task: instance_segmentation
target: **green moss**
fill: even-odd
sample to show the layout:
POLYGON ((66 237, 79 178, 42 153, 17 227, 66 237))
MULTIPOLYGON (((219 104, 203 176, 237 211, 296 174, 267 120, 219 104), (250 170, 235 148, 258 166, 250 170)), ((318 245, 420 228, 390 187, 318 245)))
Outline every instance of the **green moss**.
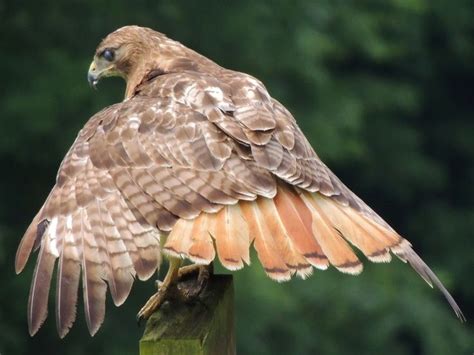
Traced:
POLYGON ((208 286, 196 302, 189 304, 177 302, 167 302, 155 313, 148 320, 144 334, 140 342, 140 355, 161 354, 171 354, 175 355, 187 354, 191 355, 198 354, 235 354, 233 289, 232 275, 214 275, 209 281, 208 286))

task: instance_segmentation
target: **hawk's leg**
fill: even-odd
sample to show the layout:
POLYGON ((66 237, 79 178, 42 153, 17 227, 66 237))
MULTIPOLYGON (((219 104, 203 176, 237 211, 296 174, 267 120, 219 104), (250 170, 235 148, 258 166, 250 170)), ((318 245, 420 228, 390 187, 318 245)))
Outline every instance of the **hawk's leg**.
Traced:
POLYGON ((150 298, 142 308, 137 315, 137 320, 148 319, 166 300, 177 300, 185 302, 189 302, 195 300, 206 286, 211 274, 213 273, 213 264, 205 265, 189 265, 179 268, 183 260, 171 257, 169 267, 166 276, 162 282, 157 282, 158 291, 150 298), (197 273, 197 277, 194 279, 192 278, 197 273))
POLYGON ((146 303, 137 314, 137 319, 139 323, 141 319, 147 319, 170 297, 169 293, 175 293, 176 289, 176 283, 178 279, 179 270, 182 260, 178 258, 170 258, 169 267, 166 275, 163 282, 158 283, 158 290, 146 303))

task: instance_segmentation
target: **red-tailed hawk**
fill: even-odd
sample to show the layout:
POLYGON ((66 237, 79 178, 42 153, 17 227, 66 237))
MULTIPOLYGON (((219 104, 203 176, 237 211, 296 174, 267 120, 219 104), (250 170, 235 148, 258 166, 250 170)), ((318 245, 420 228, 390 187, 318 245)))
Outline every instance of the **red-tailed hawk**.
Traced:
MULTIPOLYGON (((399 235, 380 217, 342 183, 317 156, 289 111, 269 94, 264 85, 252 76, 223 68, 205 57, 153 30, 128 25, 108 35, 97 48, 88 78, 94 86, 102 76, 122 76, 128 82, 124 101, 106 108, 92 117, 81 131, 60 166, 55 186, 23 237, 16 255, 16 273, 23 269, 32 250, 39 250, 28 302, 28 320, 30 335, 36 333, 46 317, 51 278, 57 260, 56 318, 59 336, 65 336, 74 322, 78 291, 81 274, 86 321, 92 336, 104 320, 107 285, 116 305, 122 304, 128 296, 135 276, 142 280, 150 278, 159 266, 161 252, 170 257, 170 269, 163 284, 170 287, 177 278, 181 258, 199 265, 209 265, 217 256, 224 267, 235 271, 250 263, 249 250, 252 242, 267 275, 277 281, 287 281, 294 275, 306 279, 315 268, 323 270, 331 265, 344 273, 359 274, 363 267, 350 245, 356 247, 372 262, 389 262, 392 253, 408 263, 430 284, 436 285, 445 296, 459 318, 464 319, 458 306, 436 276, 412 249, 410 243, 399 235)), ((160 302, 156 296, 141 315, 146 317, 160 302)))

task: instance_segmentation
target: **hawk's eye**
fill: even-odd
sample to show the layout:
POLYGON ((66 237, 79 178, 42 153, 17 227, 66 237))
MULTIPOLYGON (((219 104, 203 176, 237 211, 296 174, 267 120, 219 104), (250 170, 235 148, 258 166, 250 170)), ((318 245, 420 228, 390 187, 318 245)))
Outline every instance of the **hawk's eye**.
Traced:
POLYGON ((111 49, 105 49, 102 54, 103 58, 110 62, 112 62, 115 58, 115 52, 111 49))

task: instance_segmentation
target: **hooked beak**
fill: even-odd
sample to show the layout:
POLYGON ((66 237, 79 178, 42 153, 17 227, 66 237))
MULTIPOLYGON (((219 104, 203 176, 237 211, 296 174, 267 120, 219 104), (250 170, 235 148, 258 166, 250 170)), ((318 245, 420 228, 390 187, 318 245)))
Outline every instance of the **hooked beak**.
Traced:
POLYGON ((110 63, 105 63, 99 59, 95 58, 92 62, 89 68, 87 76, 88 81, 91 87, 96 89, 97 85, 101 78, 106 77, 117 75, 117 73, 114 68, 110 63))
POLYGON ((90 66, 88 71, 87 78, 88 81, 90 86, 95 89, 97 89, 97 85, 99 81, 100 77, 100 73, 98 72, 97 67, 95 63, 95 61, 93 61, 90 66))

